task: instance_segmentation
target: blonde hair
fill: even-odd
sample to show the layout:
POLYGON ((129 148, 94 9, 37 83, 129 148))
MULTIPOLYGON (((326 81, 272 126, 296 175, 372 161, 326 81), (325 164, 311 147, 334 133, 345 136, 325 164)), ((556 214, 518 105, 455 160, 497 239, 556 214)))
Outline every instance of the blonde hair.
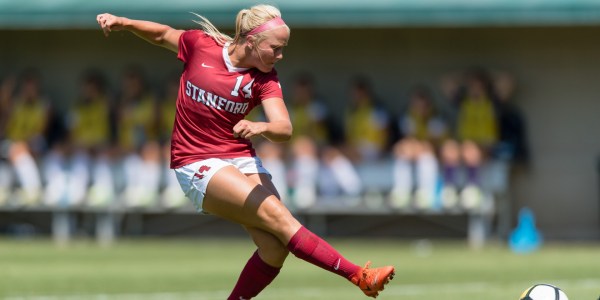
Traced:
MULTIPOLYGON (((271 5, 259 4, 247 9, 240 10, 237 15, 235 25, 235 35, 233 38, 221 32, 206 18, 198 14, 193 13, 201 20, 194 20, 195 23, 199 24, 202 28, 202 30, 212 37, 221 45, 230 42, 234 44, 239 42, 246 38, 248 33, 253 29, 274 18, 281 17, 281 13, 278 8, 271 5)), ((261 41, 264 37, 263 33, 259 33, 255 35, 257 37, 257 41, 261 41)))

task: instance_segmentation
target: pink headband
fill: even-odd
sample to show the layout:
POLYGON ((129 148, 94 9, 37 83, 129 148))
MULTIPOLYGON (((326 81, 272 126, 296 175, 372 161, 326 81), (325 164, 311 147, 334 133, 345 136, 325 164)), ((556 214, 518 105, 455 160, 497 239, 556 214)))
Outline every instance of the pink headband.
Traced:
POLYGON ((253 35, 272 29, 279 26, 286 25, 282 18, 280 17, 276 17, 272 19, 253 29, 249 32, 247 33, 248 37, 249 35, 253 35))

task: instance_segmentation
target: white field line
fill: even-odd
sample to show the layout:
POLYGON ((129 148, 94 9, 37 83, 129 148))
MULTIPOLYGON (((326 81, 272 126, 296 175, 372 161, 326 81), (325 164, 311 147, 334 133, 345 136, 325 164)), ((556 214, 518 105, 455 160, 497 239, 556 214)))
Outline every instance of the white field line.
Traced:
MULTIPOLYGON (((4 300, 143 300, 183 300, 187 299, 204 300, 211 300, 224 299, 229 295, 230 290, 217 290, 219 291, 195 292, 146 293, 102 294, 70 295, 20 296, 5 297, 4 300)), ((405 285, 399 284, 387 286, 385 292, 386 295, 404 296, 424 295, 445 293, 457 294, 455 293, 465 294, 494 291, 495 290, 506 290, 507 286, 514 287, 519 290, 527 287, 520 283, 506 283, 498 284, 486 282, 462 282, 460 283, 422 284, 411 284, 405 285)), ((568 287, 569 289, 590 290, 596 290, 600 285, 600 278, 587 278, 589 279, 567 280, 542 280, 536 282, 545 283, 552 283, 560 287, 568 287)), ((290 294, 306 297, 317 297, 323 293, 323 288, 315 288, 298 287, 294 288, 277 288, 274 292, 275 295, 263 294, 260 299, 279 299, 281 294, 290 294)))

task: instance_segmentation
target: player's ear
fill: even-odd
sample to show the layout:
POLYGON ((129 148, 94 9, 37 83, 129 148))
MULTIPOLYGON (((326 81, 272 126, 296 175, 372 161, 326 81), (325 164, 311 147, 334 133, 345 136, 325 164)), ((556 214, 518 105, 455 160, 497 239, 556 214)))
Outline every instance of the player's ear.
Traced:
POLYGON ((251 35, 246 38, 246 46, 250 49, 252 50, 254 47, 256 39, 255 37, 251 35))

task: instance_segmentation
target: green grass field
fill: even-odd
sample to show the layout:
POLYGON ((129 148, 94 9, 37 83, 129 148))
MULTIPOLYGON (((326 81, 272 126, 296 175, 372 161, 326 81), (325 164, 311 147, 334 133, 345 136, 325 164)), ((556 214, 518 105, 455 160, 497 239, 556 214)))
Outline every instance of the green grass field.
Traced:
MULTIPOLYGON (((190 240, 123 240, 109 248, 102 248, 90 241, 77 241, 66 247, 58 247, 46 240, 18 240, 0 239, 0 299, 225 299, 244 264, 254 249, 249 240, 194 239, 190 240)), ((600 295, 600 244, 548 244, 534 254, 516 255, 501 245, 490 245, 481 250, 471 250, 462 242, 416 242, 381 240, 333 240, 329 241, 351 260, 361 264, 370 258, 375 265, 395 264, 398 274, 378 299, 438 299, 451 300, 456 299, 517 300, 522 290, 535 283, 543 282, 556 284, 563 289, 572 300, 597 299, 600 295)), ((367 299, 358 289, 345 280, 291 256, 279 276, 257 299, 367 299)))

